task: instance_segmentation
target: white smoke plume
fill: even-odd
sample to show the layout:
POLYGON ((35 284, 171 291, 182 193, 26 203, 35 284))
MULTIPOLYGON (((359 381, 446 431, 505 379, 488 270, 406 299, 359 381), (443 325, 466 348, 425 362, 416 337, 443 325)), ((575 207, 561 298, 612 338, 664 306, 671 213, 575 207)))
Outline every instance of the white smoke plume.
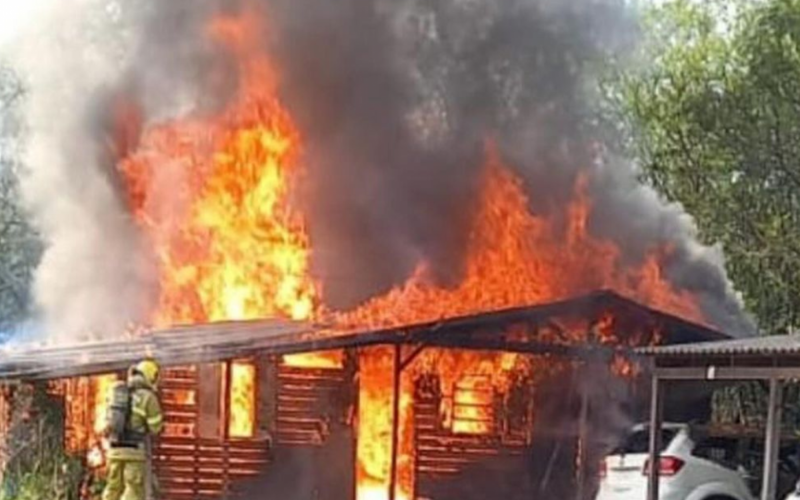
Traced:
POLYGON ((144 248, 118 196, 109 170, 114 138, 98 125, 97 107, 105 94, 120 84, 130 62, 133 47, 132 26, 124 24, 120 9, 107 2, 95 0, 80 0, 68 3, 52 2, 12 46, 11 61, 28 90, 25 105, 26 127, 25 170, 22 181, 25 199, 45 240, 46 250, 35 277, 34 293, 45 320, 49 337, 58 342, 96 336, 121 335, 128 322, 141 319, 152 278, 144 248))

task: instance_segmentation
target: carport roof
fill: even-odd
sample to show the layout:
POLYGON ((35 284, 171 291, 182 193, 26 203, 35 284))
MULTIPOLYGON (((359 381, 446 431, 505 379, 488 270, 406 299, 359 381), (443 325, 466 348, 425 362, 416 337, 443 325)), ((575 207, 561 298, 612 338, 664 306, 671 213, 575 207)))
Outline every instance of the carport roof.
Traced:
POLYGON ((800 355, 800 335, 773 335, 731 340, 708 341, 675 345, 644 347, 636 350, 637 353, 659 359, 673 358, 735 356, 767 356, 790 355, 800 355))

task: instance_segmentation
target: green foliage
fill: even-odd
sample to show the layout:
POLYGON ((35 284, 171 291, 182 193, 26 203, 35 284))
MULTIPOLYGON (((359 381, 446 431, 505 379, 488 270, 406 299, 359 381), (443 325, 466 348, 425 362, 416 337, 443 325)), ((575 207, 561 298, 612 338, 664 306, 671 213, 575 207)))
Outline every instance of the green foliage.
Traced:
POLYGON ((627 138, 620 147, 641 162, 643 177, 671 200, 681 202, 696 219, 704 240, 724 245, 728 271, 765 333, 782 333, 800 327, 800 224, 800 7, 800 0, 767 0, 760 2, 721 0, 703 1, 673 0, 647 10, 644 19, 645 42, 631 60, 608 73, 603 83, 605 120, 627 138))
POLYGON ((33 273, 41 255, 42 246, 38 236, 29 223, 28 217, 21 205, 18 177, 21 169, 20 162, 23 143, 23 128, 19 110, 24 94, 23 87, 10 71, 0 67, 0 332, 8 329, 28 318, 31 313, 32 303, 29 292, 33 273))
MULTIPOLYGON (((718 424, 740 426, 755 428, 765 428, 768 405, 768 387, 762 382, 750 381, 737 383, 715 391, 712 398, 711 411, 711 423, 718 424)), ((797 403, 800 399, 800 383, 794 382, 786 385, 783 395, 784 403, 782 418, 783 426, 788 430, 800 430, 800 407, 797 403)))
POLYGON ((43 387, 26 388, 27 393, 19 395, 16 400, 20 402, 12 415, 12 425, 6 448, 7 462, 0 491, 0 500, 39 500, 43 499, 64 500, 75 500, 79 498, 81 482, 84 476, 84 469, 80 460, 65 454, 63 446, 63 406, 50 399, 43 387))
POLYGON ((77 500, 79 491, 74 479, 80 477, 81 471, 80 463, 62 456, 47 458, 30 470, 22 472, 15 477, 7 479, 4 483, 4 488, 0 493, 0 500, 41 500, 47 498, 51 498, 55 500, 77 500))
POLYGON ((712 414, 711 419, 713 423, 759 428, 765 425, 768 394, 762 383, 754 382, 747 382, 726 387, 714 392, 712 400, 712 414))
POLYGON ((34 270, 40 258, 42 247, 37 235, 30 225, 20 205, 18 181, 14 174, 0 168, 0 331, 10 328, 28 318, 31 314, 32 304, 30 293, 30 287, 34 270))

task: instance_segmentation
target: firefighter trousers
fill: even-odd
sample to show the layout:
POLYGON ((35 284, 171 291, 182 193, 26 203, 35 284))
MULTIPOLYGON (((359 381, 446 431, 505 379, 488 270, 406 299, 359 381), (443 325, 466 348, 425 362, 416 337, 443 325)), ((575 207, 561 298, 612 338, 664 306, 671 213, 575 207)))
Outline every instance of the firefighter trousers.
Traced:
POLYGON ((145 500, 146 461, 115 459, 113 458, 108 460, 107 477, 107 482, 103 493, 102 500, 145 500))

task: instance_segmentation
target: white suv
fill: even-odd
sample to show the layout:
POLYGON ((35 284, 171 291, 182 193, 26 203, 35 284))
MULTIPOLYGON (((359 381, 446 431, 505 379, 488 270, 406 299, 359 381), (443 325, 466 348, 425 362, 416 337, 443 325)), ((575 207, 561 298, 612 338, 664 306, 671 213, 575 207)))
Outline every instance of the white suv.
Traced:
MULTIPOLYGON (((682 424, 664 424, 662 428, 659 500, 755 500, 747 486, 745 475, 740 465, 726 462, 729 457, 722 443, 699 446, 692 439, 689 426, 682 424)), ((647 484, 649 426, 641 425, 635 427, 623 445, 606 458, 603 466, 601 484, 596 500, 642 500, 646 498, 647 484)))
POLYGON ((786 496, 784 500, 800 500, 800 481, 798 481, 795 486, 793 490, 786 496))

